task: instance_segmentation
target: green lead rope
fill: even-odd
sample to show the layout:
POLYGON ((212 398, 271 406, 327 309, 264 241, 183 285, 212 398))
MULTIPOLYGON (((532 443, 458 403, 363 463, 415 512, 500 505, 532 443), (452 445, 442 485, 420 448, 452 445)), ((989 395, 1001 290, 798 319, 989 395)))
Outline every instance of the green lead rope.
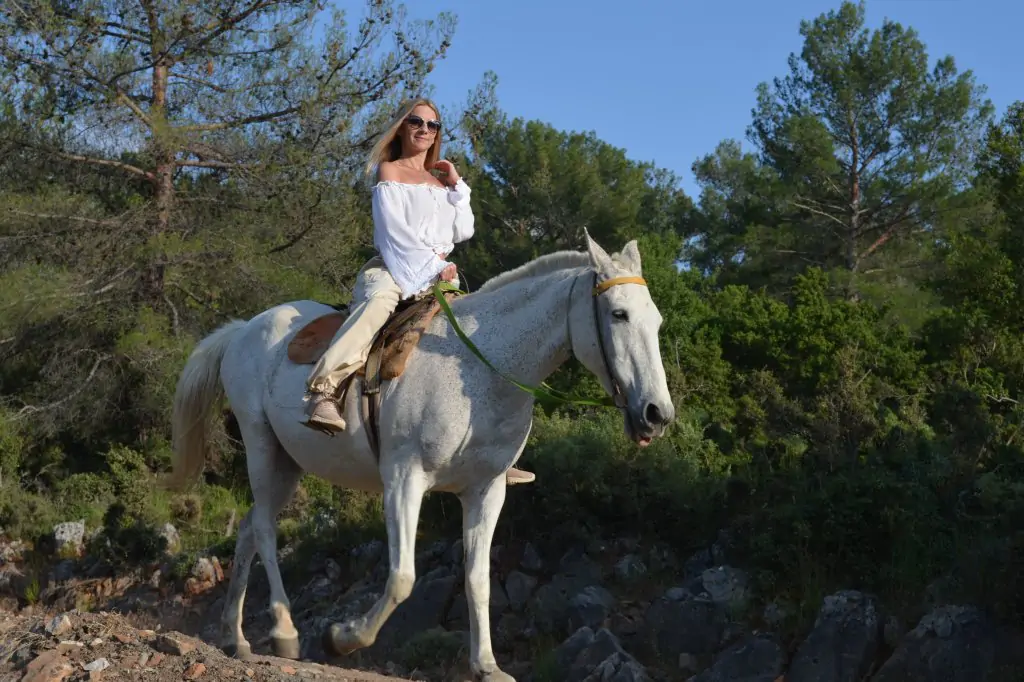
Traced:
POLYGON ((538 402, 552 407, 564 404, 572 404, 605 407, 616 407, 612 396, 607 396, 599 400, 575 397, 560 391, 550 386, 546 382, 542 382, 540 387, 535 387, 524 384, 506 375, 500 371, 486 358, 466 335, 457 322, 453 313, 443 293, 445 291, 452 291, 462 294, 466 293, 447 282, 438 279, 433 286, 433 293, 446 315, 457 335, 472 352, 493 371, 510 383, 527 393, 531 394, 538 402))

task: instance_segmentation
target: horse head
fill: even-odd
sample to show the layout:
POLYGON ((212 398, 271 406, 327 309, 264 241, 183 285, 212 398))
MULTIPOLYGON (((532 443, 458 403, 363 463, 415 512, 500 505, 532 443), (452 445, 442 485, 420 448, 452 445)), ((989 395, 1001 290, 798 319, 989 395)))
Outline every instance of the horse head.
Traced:
POLYGON ((644 448, 656 437, 662 435, 675 415, 661 356, 658 335, 662 317, 642 277, 642 263, 636 240, 629 241, 621 252, 610 255, 586 233, 589 255, 595 276, 586 315, 592 317, 595 322, 586 326, 590 331, 588 336, 573 340, 573 352, 585 367, 597 376, 624 414, 624 426, 627 436, 644 448))

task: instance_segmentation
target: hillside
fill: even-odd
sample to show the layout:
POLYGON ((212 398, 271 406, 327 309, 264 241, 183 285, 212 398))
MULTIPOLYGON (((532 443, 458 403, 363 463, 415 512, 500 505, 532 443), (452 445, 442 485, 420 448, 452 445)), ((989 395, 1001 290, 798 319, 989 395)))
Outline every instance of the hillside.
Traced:
MULTIPOLYGON (((1000 626, 974 606, 949 601, 939 585, 920 604, 921 619, 913 624, 885 607, 875 595, 847 589, 824 598, 813 624, 805 632, 783 599, 755 608, 749 573, 726 563, 729 549, 725 539, 682 561, 668 547, 622 538, 562 550, 519 542, 497 547, 492 565, 492 614, 496 652, 503 668, 518 680, 539 682, 612 680, 660 682, 687 678, 695 682, 869 679, 873 682, 952 680, 1017 681, 1024 662, 1024 629, 1000 626)), ((244 626, 256 654, 249 660, 228 659, 216 648, 230 558, 199 557, 184 576, 171 577, 176 557, 132 574, 103 576, 103 566, 87 556, 54 564, 31 604, 11 593, 28 593, 16 546, 6 552, 3 640, 0 671, 27 682, 62 679, 136 679, 137 670, 146 670, 146 680, 221 679, 417 680, 440 681, 467 679, 468 623, 458 542, 433 541, 417 553, 418 582, 410 599, 400 606, 373 646, 343 661, 326 656, 318 641, 328 624, 362 613, 382 591, 387 572, 379 540, 339 552, 329 531, 323 543, 306 542, 284 547, 286 583, 302 645, 301 662, 270 657, 266 579, 259 570, 249 589, 244 626)))

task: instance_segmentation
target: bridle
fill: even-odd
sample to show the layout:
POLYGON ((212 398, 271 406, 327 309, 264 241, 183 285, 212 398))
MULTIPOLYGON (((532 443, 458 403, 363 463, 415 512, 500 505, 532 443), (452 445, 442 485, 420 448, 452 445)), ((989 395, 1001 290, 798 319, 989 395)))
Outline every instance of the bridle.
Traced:
MULTIPOLYGON (((600 357, 612 389, 612 397, 616 407, 626 412, 627 417, 632 423, 632 418, 626 409, 626 399, 619 382, 612 370, 612 365, 609 360, 605 343, 603 329, 600 320, 600 313, 598 305, 598 299, 600 295, 612 287, 623 284, 636 284, 647 286, 646 281, 640 276, 625 276, 610 278, 599 283, 596 269, 593 273, 593 284, 591 290, 591 296, 594 322, 596 330, 600 357)), ((568 300, 567 325, 570 353, 574 346, 571 328, 571 311, 574 289, 581 276, 577 275, 574 279, 570 289, 568 300)))
MULTIPOLYGON (((631 426, 636 430, 636 425, 626 407, 626 401, 620 385, 611 369, 601 327, 597 300, 599 295, 614 286, 621 284, 638 284, 646 286, 646 281, 640 276, 627 276, 611 278, 602 282, 598 283, 598 273, 594 270, 592 291, 594 320, 602 362, 612 387, 612 395, 596 400, 573 396, 562 392, 542 382, 540 386, 530 386, 514 379, 494 366, 476 346, 460 327, 450 306, 444 295, 445 290, 462 292, 439 279, 434 282, 432 292, 459 339, 468 347, 471 352, 493 371, 511 384, 548 404, 571 404, 615 407, 624 410, 631 426)), ((570 353, 575 354, 571 326, 572 308, 575 286, 583 273, 574 276, 567 301, 567 331, 570 353)))

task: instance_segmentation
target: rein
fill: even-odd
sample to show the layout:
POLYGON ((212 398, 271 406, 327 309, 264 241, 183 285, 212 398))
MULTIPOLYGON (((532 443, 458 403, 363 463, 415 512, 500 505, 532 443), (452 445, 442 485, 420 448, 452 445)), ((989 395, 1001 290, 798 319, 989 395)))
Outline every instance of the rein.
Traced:
MULTIPOLYGON (((646 286, 646 282, 643 278, 634 276, 613 278, 597 283, 598 274, 594 271, 594 285, 591 292, 593 303, 594 319, 600 353, 613 390, 613 396, 605 396, 598 400, 571 396, 556 389, 544 382, 537 388, 520 382, 501 372, 486 358, 466 335, 457 322, 448 302, 443 295, 443 291, 461 291, 449 283, 438 280, 433 284, 433 293, 460 340, 482 361, 492 370, 507 381, 523 391, 532 395, 540 403, 553 406, 564 404, 570 404, 624 408, 625 400, 619 384, 611 370, 606 351, 600 321, 598 306, 598 298, 600 294, 619 284, 638 284, 646 286)), ((569 296, 569 304, 571 310, 572 296, 578 276, 574 279, 569 296)), ((570 353, 572 351, 571 326, 569 332, 570 353)))

